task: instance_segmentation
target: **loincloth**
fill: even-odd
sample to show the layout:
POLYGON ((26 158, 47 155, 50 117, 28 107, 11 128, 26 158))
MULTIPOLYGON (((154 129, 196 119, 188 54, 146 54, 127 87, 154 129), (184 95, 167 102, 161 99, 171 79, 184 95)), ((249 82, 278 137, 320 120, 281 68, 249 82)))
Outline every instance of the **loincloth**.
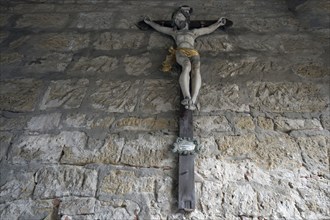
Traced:
POLYGON ((165 61, 162 64, 162 70, 163 72, 167 72, 171 71, 172 67, 172 66, 176 61, 175 55, 176 51, 179 51, 187 57, 189 58, 195 56, 199 55, 198 51, 194 49, 186 48, 178 48, 174 49, 173 47, 170 47, 168 51, 169 51, 169 53, 166 57, 165 61))

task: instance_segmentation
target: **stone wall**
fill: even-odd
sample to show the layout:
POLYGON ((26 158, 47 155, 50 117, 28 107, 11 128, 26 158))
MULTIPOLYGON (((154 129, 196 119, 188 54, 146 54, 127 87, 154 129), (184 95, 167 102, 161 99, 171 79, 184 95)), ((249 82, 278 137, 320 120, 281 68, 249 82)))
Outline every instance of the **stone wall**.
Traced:
POLYGON ((104 0, 46 0, 10 1, 2 0, 0 4, 0 58, 1 72, 0 95, 0 158, 1 162, 0 199, 0 219, 41 219, 54 220, 66 215, 74 219, 212 219, 245 220, 296 219, 317 220, 330 218, 329 131, 330 127, 329 104, 329 19, 330 5, 328 0, 300 1, 268 0, 189 1, 194 10, 193 19, 216 19, 223 15, 234 22, 233 28, 197 39, 196 45, 201 54, 203 84, 199 100, 201 108, 194 113, 194 134, 203 147, 196 160, 196 211, 185 215, 177 213, 177 157, 169 151, 178 134, 178 118, 179 100, 178 69, 169 74, 161 73, 160 68, 168 47, 173 44, 171 39, 153 31, 141 31, 134 24, 147 14, 153 19, 169 19, 174 8, 188 2, 147 0, 142 1, 104 0))

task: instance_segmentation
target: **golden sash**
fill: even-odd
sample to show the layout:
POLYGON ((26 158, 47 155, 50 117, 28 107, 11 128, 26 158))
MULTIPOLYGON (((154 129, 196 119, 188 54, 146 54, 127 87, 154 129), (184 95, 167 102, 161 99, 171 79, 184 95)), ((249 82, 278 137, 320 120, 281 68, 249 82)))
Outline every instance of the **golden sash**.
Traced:
POLYGON ((175 55, 176 51, 180 51, 182 53, 187 57, 189 58, 195 56, 199 55, 198 51, 194 49, 186 48, 178 48, 174 49, 173 47, 170 47, 168 51, 169 53, 166 57, 165 61, 162 64, 162 70, 163 72, 167 72, 171 71, 172 67, 172 66, 176 61, 175 55))

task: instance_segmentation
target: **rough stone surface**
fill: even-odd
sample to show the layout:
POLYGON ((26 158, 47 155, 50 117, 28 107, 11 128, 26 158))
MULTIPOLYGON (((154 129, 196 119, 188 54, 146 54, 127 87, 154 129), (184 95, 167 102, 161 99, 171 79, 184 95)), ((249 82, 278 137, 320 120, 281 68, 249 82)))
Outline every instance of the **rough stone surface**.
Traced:
POLYGON ((41 88, 43 82, 37 80, 29 79, 22 79, 20 80, 14 80, 4 81, 0 82, 0 88, 1 86, 0 95, 0 109, 2 110, 22 112, 31 111, 35 110, 35 104, 41 88))
POLYGON ((96 199, 92 197, 92 198, 69 197, 68 197, 62 199, 60 204, 59 211, 61 214, 65 215, 65 214, 70 216, 71 215, 81 215, 94 214, 95 205, 96 199))
POLYGON ((96 185, 97 173, 95 170, 91 170, 80 167, 72 166, 63 166, 59 167, 53 166, 51 167, 45 167, 40 169, 37 173, 35 179, 36 185, 33 196, 35 198, 39 198, 44 199, 57 197, 74 196, 91 197, 95 195, 96 189, 96 185))
POLYGON ((180 68, 177 64, 170 73, 161 73, 160 68, 170 46, 175 46, 172 37, 151 30, 140 30, 136 24, 147 16, 154 20, 170 20, 175 7, 186 3, 175 1, 143 0, 139 1, 73 0, 44 0, 12 1, 4 0, 0 5, 0 219, 54 220, 139 219, 197 220, 201 219, 242 220, 330 220, 329 171, 330 112, 329 83, 329 33, 330 6, 328 0, 242 1, 188 1, 194 10, 190 20, 215 20, 224 16, 234 22, 232 27, 198 38, 195 45, 201 56, 202 87, 197 102, 199 109, 193 112, 194 137, 202 148, 195 158, 195 180, 196 208, 192 213, 183 214, 178 212, 178 159, 171 151, 179 131, 180 88, 179 84, 180 68))
POLYGON ((41 49, 53 51, 61 51, 65 52, 74 51, 85 48, 88 46, 89 42, 89 36, 88 34, 68 33, 63 33, 59 34, 46 34, 41 36, 40 39, 32 39, 30 44, 34 44, 37 40, 41 43, 36 44, 36 47, 41 49))
POLYGON ((233 45, 229 42, 228 41, 226 36, 219 35, 218 37, 217 35, 214 37, 205 37, 201 38, 196 41, 196 49, 199 51, 206 51, 223 52, 232 51, 233 49, 233 45))
POLYGON ((137 176, 137 175, 134 171, 118 170, 113 170, 103 178, 102 183, 100 189, 100 193, 104 194, 115 195, 124 195, 137 193, 153 193, 155 189, 154 188, 155 184, 153 183, 155 182, 154 178, 150 177, 137 176), (136 182, 140 182, 137 185, 136 182))
POLYGON ((141 103, 141 110, 145 113, 149 113, 154 114, 156 113, 169 111, 178 109, 179 97, 179 89, 177 83, 171 80, 147 80, 144 82, 141 103))
POLYGON ((133 33, 135 34, 129 33, 121 33, 123 34, 112 32, 105 32, 107 33, 102 33, 98 38, 98 40, 94 43, 95 49, 102 50, 108 50, 129 49, 137 49, 142 47, 142 44, 145 34, 140 32, 133 33))
POLYGON ((17 171, 13 169, 9 169, 5 176, 4 174, 4 170, 2 170, 7 168, 1 168, 1 172, 2 176, 1 181, 1 185, 0 190, 1 188, 0 197, 1 195, 0 203, 1 203, 18 200, 23 199, 27 199, 32 195, 34 187, 35 187, 34 178, 34 173, 28 171, 23 168, 21 170, 25 172, 17 172, 17 171))
POLYGON ((200 133, 206 133, 206 134, 210 132, 226 132, 231 131, 232 128, 231 128, 227 119, 223 116, 200 116, 194 118, 194 124, 195 132, 200 133))
POLYGON ((322 95, 320 90, 320 86, 313 84, 291 83, 261 83, 258 82, 254 83, 248 83, 248 86, 251 90, 251 96, 253 97, 253 101, 252 105, 257 108, 259 108, 264 111, 279 112, 304 112, 323 111, 327 104, 327 97, 322 95))
POLYGON ((8 20, 12 15, 13 14, 1 14, 0 17, 0 26, 5 26, 7 24, 8 20))
POLYGON ((229 110, 229 109, 240 112, 249 112, 249 106, 242 101, 240 103, 240 94, 238 85, 232 84, 234 85, 224 85, 218 84, 216 85, 203 85, 200 93, 199 100, 201 107, 201 112, 208 112, 224 110, 229 110))
POLYGON ((177 130, 178 126, 177 121, 173 119, 161 118, 141 118, 132 117, 128 118, 124 118, 119 120, 114 123, 114 128, 117 130, 122 130, 141 131, 147 131, 168 130, 177 130))
POLYGON ((82 100, 84 97, 90 80, 84 79, 78 80, 66 80, 52 81, 45 94, 42 100, 40 107, 41 110, 45 110, 45 109, 62 107, 66 109, 77 108, 81 105, 82 100))
POLYGON ((1 43, 9 36, 9 32, 2 32, 1 30, 0 35, 0 43, 1 43))
POLYGON ((23 55, 19 53, 15 52, 10 52, 8 53, 4 52, 4 53, 2 52, 0 59, 0 64, 3 65, 11 64, 21 62, 21 61, 23 57, 23 55))
POLYGON ((3 131, 16 130, 20 130, 24 128, 28 120, 26 117, 22 116, 14 117, 14 118, 2 116, 1 114, 0 119, 0 130, 3 131))
POLYGON ((90 148, 86 148, 82 145, 77 144, 73 146, 64 147, 63 152, 64 154, 61 159, 61 163, 70 164, 80 164, 80 165, 92 163, 115 164, 122 164, 141 167, 159 167, 172 166, 173 158, 170 153, 171 144, 176 140, 173 136, 166 135, 161 138, 156 138, 152 135, 148 134, 139 134, 137 137, 127 138, 116 135, 111 135, 107 137, 105 143, 101 146, 90 148))
POLYGON ((121 156, 120 161, 121 163, 133 166, 146 167, 161 167, 168 166, 172 167, 173 163, 174 163, 172 154, 170 150, 171 146, 175 142, 175 137, 170 135, 156 136, 149 134, 141 134, 135 139, 128 139, 123 147, 121 156))
POLYGON ((68 22, 69 16, 65 14, 41 14, 43 15, 37 14, 24 14, 16 23, 16 27, 21 28, 27 27, 32 28, 60 28, 62 27, 68 22))
POLYGON ((148 49, 160 48, 163 49, 169 49, 172 45, 173 47, 173 40, 169 37, 162 35, 159 33, 152 33, 150 36, 150 38, 148 44, 148 49))
POLYGON ((72 59, 72 55, 70 54, 56 53, 50 53, 52 54, 48 54, 39 56, 29 56, 25 66, 24 67, 24 71, 35 73, 56 72, 60 72, 64 71, 71 61, 72 59))
POLYGON ((304 64, 297 65, 293 67, 293 70, 296 74, 306 78, 321 78, 326 76, 329 75, 330 70, 329 67, 324 66, 320 64, 315 63, 311 63, 307 64, 304 63, 304 64))
POLYGON ((147 71, 152 65, 150 59, 148 58, 148 54, 143 54, 145 55, 135 56, 126 56, 124 59, 125 69, 129 76, 130 75, 136 76, 143 75, 148 75, 151 73, 147 71))
POLYGON ((53 114, 39 115, 41 116, 32 117, 30 121, 27 124, 27 129, 29 130, 36 131, 40 131, 42 132, 48 130, 56 129, 58 126, 60 121, 61 115, 60 113, 51 113, 53 114))
POLYGON ((78 14, 77 18, 71 26, 74 27, 76 27, 80 29, 98 29, 96 30, 104 29, 108 29, 112 27, 113 21, 113 14, 110 12, 93 12, 91 13, 79 13, 79 16, 78 14))
POLYGON ((104 110, 110 112, 133 112, 137 104, 137 99, 136 95, 138 91, 138 86, 140 82, 139 80, 134 82, 128 81, 123 82, 121 81, 114 81, 107 82, 99 80, 97 82, 98 90, 91 95, 91 99, 92 105, 95 109, 99 109, 104 110))
POLYGON ((15 163, 27 163, 31 162, 50 163, 57 163, 60 159, 62 155, 62 151, 64 147, 83 147, 86 143, 86 137, 84 133, 80 132, 70 132, 64 131, 57 135, 51 135, 47 134, 41 135, 25 135, 21 136, 18 140, 14 142, 10 156, 11 160, 15 163))
POLYGON ((10 144, 10 142, 12 138, 12 134, 11 134, 7 132, 0 132, 0 161, 4 160, 6 156, 6 154, 8 150, 8 148, 10 144))
POLYGON ((118 67, 118 61, 119 60, 114 57, 101 56, 94 58, 91 59, 86 57, 81 57, 74 65, 70 71, 77 74, 77 75, 81 75, 85 73, 92 75, 96 73, 104 73, 108 74, 114 70, 118 67))

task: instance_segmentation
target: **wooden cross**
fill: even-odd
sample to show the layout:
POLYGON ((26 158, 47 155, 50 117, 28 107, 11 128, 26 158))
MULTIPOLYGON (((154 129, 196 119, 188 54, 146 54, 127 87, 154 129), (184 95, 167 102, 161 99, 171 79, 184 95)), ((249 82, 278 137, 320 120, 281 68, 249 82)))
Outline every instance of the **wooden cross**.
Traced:
MULTIPOLYGON (((175 144, 174 142, 172 152, 178 153, 179 157, 178 182, 178 206, 179 212, 185 213, 186 212, 192 212, 195 208, 195 188, 194 167, 194 163, 195 155, 199 150, 200 148, 196 140, 193 139, 193 111, 186 108, 182 105, 180 105, 179 132, 179 136, 175 144)), ((189 28, 191 29, 207 27, 212 24, 218 21, 215 20, 202 20, 198 21, 190 21, 189 28)), ((138 28, 142 30, 150 30, 152 29, 144 20, 137 23, 138 28)), ((172 21, 160 20, 154 22, 165 27, 172 27, 172 21)), ((218 29, 224 30, 229 27, 234 23, 226 18, 226 24, 218 29)), ((181 91, 181 100, 184 98, 181 91)))

